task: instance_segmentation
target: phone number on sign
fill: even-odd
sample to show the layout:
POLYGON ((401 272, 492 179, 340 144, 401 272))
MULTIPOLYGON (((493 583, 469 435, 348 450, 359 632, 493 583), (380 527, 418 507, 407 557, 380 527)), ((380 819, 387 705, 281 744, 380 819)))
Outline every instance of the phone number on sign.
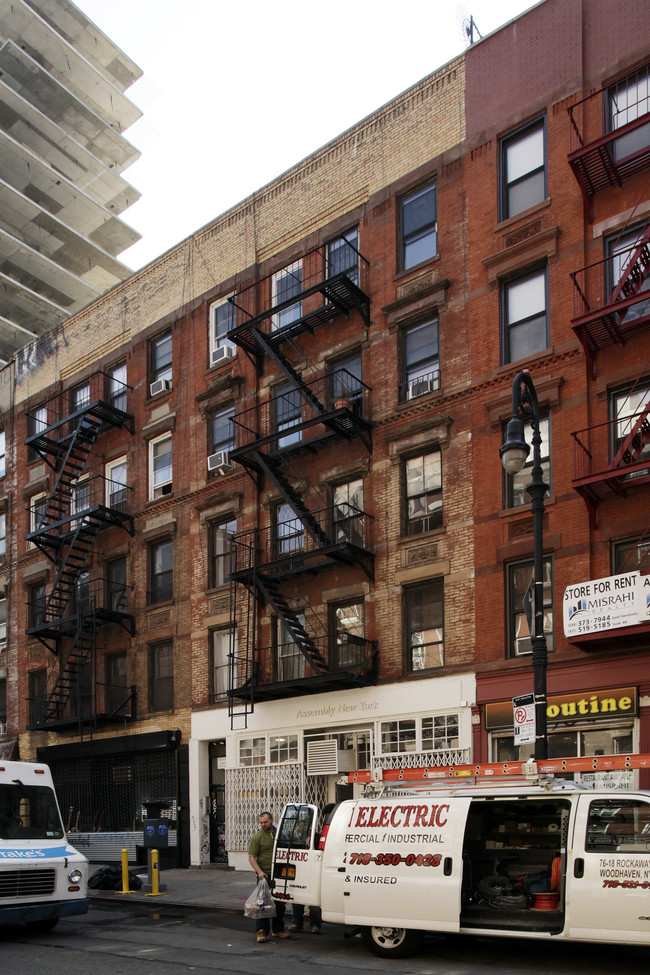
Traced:
POLYGON ((436 867, 440 865, 442 858, 440 854, 415 854, 401 855, 398 853, 380 853, 374 856, 369 853, 350 853, 349 858, 349 864, 367 865, 373 863, 377 865, 390 866, 396 866, 404 862, 407 866, 429 866, 436 867))

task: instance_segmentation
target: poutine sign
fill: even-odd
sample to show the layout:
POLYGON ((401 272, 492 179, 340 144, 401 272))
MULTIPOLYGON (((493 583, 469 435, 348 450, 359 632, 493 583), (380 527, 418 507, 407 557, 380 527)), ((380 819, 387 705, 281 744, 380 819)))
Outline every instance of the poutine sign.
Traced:
POLYGON ((650 575, 643 575, 636 571, 584 582, 566 587, 563 602, 564 635, 570 639, 581 635, 636 625, 650 620, 650 575))

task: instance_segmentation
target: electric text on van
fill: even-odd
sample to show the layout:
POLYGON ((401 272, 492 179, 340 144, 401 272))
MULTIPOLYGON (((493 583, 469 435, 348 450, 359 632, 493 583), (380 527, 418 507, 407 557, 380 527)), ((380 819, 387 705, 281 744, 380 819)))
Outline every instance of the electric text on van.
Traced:
MULTIPOLYGON (((318 840, 318 808, 309 804, 286 805, 277 831, 273 873, 275 898, 321 907, 323 920, 361 928, 370 949, 383 956, 402 956, 415 949, 426 931, 630 944, 650 944, 650 791, 585 790, 576 783, 555 780, 469 787, 460 778, 437 789, 342 801, 331 813, 318 840)), ((649 756, 632 756, 649 763, 649 756)))

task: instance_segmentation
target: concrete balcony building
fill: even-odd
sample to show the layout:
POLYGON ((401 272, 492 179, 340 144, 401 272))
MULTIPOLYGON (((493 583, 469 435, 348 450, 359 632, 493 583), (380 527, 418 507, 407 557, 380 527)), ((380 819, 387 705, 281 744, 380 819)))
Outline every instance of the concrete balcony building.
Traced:
POLYGON ((123 92, 141 76, 141 70, 69 0, 0 0, 0 361, 6 362, 22 346, 60 323, 131 273, 116 257, 139 239, 139 234, 121 220, 121 215, 140 195, 120 174, 140 156, 122 133, 142 114, 123 92))

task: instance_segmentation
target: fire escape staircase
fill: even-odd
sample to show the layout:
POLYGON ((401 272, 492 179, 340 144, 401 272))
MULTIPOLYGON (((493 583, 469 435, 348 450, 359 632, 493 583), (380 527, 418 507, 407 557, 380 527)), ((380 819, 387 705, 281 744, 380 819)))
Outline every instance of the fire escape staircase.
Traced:
MULTIPOLYGON (((27 629, 28 634, 36 638, 59 659, 58 673, 47 693, 44 709, 44 723, 60 719, 73 691, 77 687, 81 668, 94 659, 99 618, 94 598, 86 611, 77 603, 79 580, 89 562, 94 542, 99 532, 118 525, 134 535, 133 516, 106 505, 104 477, 79 481, 101 433, 113 427, 125 427, 134 432, 133 416, 109 405, 101 399, 91 400, 71 413, 67 413, 65 392, 48 403, 48 416, 54 421, 27 439, 26 443, 41 456, 54 472, 54 480, 48 498, 38 504, 31 514, 37 526, 27 534, 27 540, 40 549, 53 564, 56 574, 36 623, 27 629), (89 486, 89 496, 85 502, 75 503, 80 484, 89 486), (67 652, 62 651, 63 641, 69 641, 67 652)), ((89 388, 103 387, 107 376, 98 373, 89 380, 89 388)))
POLYGON ((615 344, 624 345, 629 337, 650 328, 650 224, 648 224, 638 242, 631 247, 619 279, 608 298, 603 302, 601 297, 606 286, 603 283, 612 264, 612 256, 571 273, 574 288, 574 315, 571 325, 583 346, 595 376, 595 355, 599 349, 615 344))

